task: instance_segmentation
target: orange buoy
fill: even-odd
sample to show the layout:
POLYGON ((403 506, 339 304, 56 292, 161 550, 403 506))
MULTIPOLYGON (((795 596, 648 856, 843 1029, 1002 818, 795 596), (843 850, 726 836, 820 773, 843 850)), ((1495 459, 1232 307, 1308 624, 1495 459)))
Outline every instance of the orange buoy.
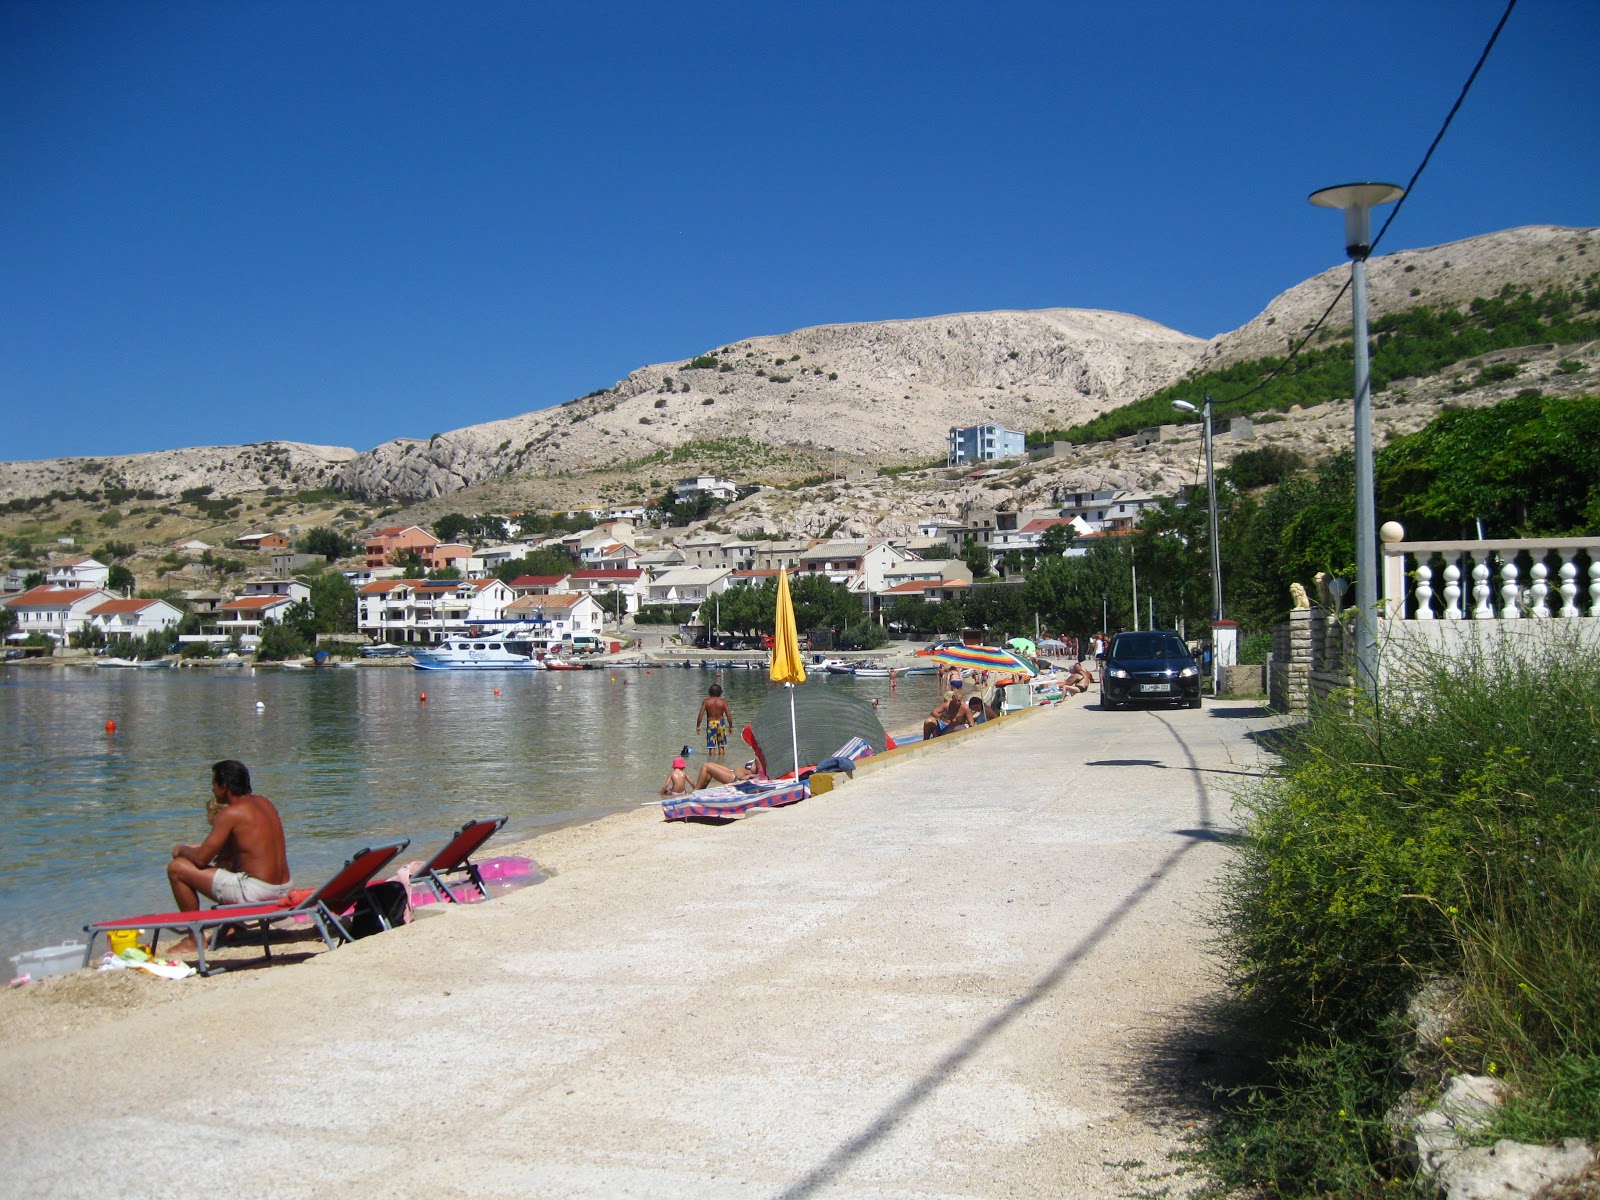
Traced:
POLYGON ((427 694, 424 692, 419 695, 419 701, 425 703, 427 700, 427 694))
POLYGON ((501 693, 499 688, 493 689, 493 694, 498 697, 501 693))
POLYGON ((117 727, 115 720, 108 720, 105 725, 105 731, 109 734, 115 734, 117 727))

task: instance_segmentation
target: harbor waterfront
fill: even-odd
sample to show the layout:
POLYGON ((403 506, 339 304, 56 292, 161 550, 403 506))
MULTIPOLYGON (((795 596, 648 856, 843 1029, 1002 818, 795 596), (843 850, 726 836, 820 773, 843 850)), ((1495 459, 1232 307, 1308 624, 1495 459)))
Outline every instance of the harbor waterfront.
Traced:
MULTIPOLYGON (((469 817, 510 815, 500 843, 636 806, 655 797, 673 755, 687 742, 694 771, 703 759, 704 741, 694 733, 695 714, 710 682, 721 682, 740 728, 773 688, 764 670, 602 667, 572 672, 421 672, 393 667, 314 670, 102 671, 84 668, 0 669, 0 817, 8 852, 0 866, 0 963, 23 950, 79 939, 86 922, 172 908, 164 870, 174 844, 201 838, 212 762, 237 757, 283 814, 297 884, 324 878, 357 848, 389 838, 411 837, 416 854, 427 855, 469 817)), ((938 696, 932 677, 901 679, 892 695, 887 681, 818 675, 805 686, 843 688, 879 702, 882 722, 890 730, 916 727, 938 696)), ((730 743, 727 762, 743 762, 742 746, 730 743)))

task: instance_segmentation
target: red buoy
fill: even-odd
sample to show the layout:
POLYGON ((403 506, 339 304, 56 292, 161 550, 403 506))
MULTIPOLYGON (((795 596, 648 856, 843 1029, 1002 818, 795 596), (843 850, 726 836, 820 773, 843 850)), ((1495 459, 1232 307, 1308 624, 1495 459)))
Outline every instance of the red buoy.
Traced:
POLYGON ((108 734, 115 734, 117 727, 115 720, 108 720, 105 725, 105 729, 108 734))
POLYGON ((425 703, 427 700, 427 695, 425 692, 420 694, 419 701, 425 703))

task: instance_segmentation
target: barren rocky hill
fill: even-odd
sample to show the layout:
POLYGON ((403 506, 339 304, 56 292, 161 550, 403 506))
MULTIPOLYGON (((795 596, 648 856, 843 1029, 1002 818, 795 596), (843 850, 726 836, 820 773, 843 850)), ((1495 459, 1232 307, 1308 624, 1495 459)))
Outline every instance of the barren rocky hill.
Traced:
POLYGON ((641 368, 613 387, 559 407, 440 435, 428 441, 398 439, 351 460, 340 472, 340 485, 355 495, 417 499, 450 493, 472 483, 513 475, 545 476, 618 464, 691 443, 738 437, 792 453, 803 475, 819 450, 886 465, 942 455, 949 426, 991 420, 1023 429, 1073 424, 1180 378, 1200 356, 1204 342, 1138 317, 1083 309, 963 314, 883 323, 824 326, 712 348, 693 359, 641 368))
MULTIPOLYGON (((830 467, 902 465, 942 458, 948 426, 991 420, 1026 430, 1066 427, 1173 383, 1191 370, 1283 352, 1327 307, 1349 276, 1341 264, 1280 294, 1250 323, 1207 343, 1132 315, 1076 309, 983 313, 812 328, 704 349, 692 358, 640 368, 612 387, 543 411, 447 432, 428 440, 398 439, 366 452, 285 442, 178 450, 120 457, 0 463, 0 500, 117 486, 164 498, 207 485, 219 496, 266 490, 333 487, 383 503, 442 502, 458 508, 513 501, 582 503, 643 498, 666 479, 709 468, 764 483, 791 481, 830 467)), ((1368 266, 1374 315, 1422 304, 1461 304, 1504 287, 1573 286, 1600 270, 1597 230, 1535 226, 1374 258, 1368 266)), ((1035 468, 1012 499, 1026 507, 1053 488, 1092 485, 1163 489, 1192 471, 1171 461, 1171 447, 1139 451, 1115 443, 1035 468)), ((840 525, 839 505, 871 497, 859 487, 791 510, 774 523, 812 532, 840 525)), ((974 497, 926 500, 938 510, 984 500, 1001 488, 991 480, 974 497)), ((1343 300, 1324 330, 1328 338, 1348 328, 1348 302, 1343 300)), ((1290 414, 1271 433, 1286 437, 1310 416, 1290 414)), ((862 520, 887 532, 916 514, 897 516, 862 520)), ((1594 385, 1587 374, 1561 377, 1560 387, 1594 385)), ((1402 405, 1408 409, 1431 393, 1423 387, 1402 405)))

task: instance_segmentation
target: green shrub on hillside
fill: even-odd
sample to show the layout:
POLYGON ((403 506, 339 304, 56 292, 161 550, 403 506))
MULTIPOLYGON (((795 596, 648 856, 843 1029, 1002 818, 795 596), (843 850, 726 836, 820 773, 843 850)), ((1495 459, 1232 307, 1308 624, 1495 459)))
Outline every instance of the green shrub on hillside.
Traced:
MULTIPOLYGON (((1375 393, 1400 380, 1437 374, 1451 365, 1492 351, 1537 343, 1576 344, 1600 338, 1600 275, 1591 275, 1579 289, 1550 288, 1537 295, 1507 286, 1497 297, 1473 299, 1464 312, 1456 308, 1424 306, 1374 317, 1370 326, 1372 387, 1375 393)), ((1083 445, 1129 435, 1142 429, 1180 420, 1171 401, 1212 395, 1215 417, 1267 413, 1351 396, 1354 356, 1348 327, 1327 344, 1304 349, 1293 361, 1273 355, 1194 376, 1065 431, 1049 430, 1029 434, 1029 446, 1060 439, 1083 445)))

